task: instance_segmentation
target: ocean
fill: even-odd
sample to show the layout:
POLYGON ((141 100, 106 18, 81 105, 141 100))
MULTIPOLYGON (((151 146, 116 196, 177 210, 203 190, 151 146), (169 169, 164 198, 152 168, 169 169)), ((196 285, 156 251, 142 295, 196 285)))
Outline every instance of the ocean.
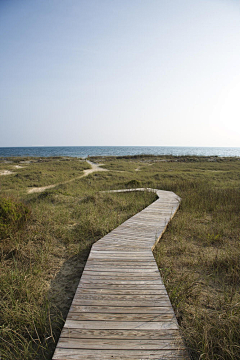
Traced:
POLYGON ((115 156, 138 155, 146 154, 155 155, 170 155, 181 156, 185 155, 231 157, 240 157, 240 147, 181 147, 159 146, 62 146, 56 146, 52 147, 0 147, 0 157, 27 156, 45 157, 54 156, 61 156, 85 158, 89 156, 115 156))

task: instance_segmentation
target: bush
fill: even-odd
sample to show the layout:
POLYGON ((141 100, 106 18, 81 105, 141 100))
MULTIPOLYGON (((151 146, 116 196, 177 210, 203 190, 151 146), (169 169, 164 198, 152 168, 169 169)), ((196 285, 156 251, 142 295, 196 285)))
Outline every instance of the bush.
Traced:
POLYGON ((139 187, 141 186, 141 182, 137 180, 133 179, 134 180, 130 180, 130 181, 125 183, 125 187, 128 188, 132 188, 139 187))

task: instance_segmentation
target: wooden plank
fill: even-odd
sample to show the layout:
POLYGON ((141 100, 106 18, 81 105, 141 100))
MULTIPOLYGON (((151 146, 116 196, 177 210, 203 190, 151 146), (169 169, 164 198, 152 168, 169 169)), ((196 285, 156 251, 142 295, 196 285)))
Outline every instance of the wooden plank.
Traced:
POLYGON ((153 273, 158 274, 158 276, 161 276, 157 268, 156 270, 155 264, 150 264, 148 267, 143 264, 139 263, 127 264, 123 264, 119 261, 115 261, 115 267, 112 262, 111 264, 110 262, 106 263, 105 262, 99 263, 94 264, 96 263, 87 264, 85 270, 89 272, 89 271, 97 273, 99 268, 99 272, 107 272, 111 271, 115 273, 116 276, 116 272, 124 272, 141 273, 141 272, 145 274, 144 270, 146 269, 146 273, 148 274, 152 272, 153 273))
MULTIPOLYGON (((111 259, 113 261, 118 262, 116 263, 121 263, 122 259, 124 259, 122 256, 122 258, 117 256, 113 257, 114 256, 108 257, 107 258, 104 254, 104 256, 100 257, 102 256, 95 257, 91 257, 91 259, 104 261, 109 261, 111 259)), ((146 258, 141 257, 143 258, 138 258, 134 259, 130 257, 127 259, 132 260, 130 259, 135 260, 135 263, 141 265, 142 261, 146 261, 150 262, 154 259, 144 257, 146 258)))
POLYGON ((138 285, 141 285, 145 287, 155 285, 162 285, 162 281, 161 279, 157 280, 148 280, 150 281, 144 280, 115 280, 117 279, 111 280, 106 280, 108 279, 101 280, 103 279, 96 280, 92 280, 82 279, 81 282, 82 286, 83 285, 85 284, 87 287, 88 285, 97 286, 112 285, 131 285, 133 289, 138 285))
POLYGON ((78 288, 76 292, 76 293, 83 294, 81 293, 96 294, 102 294, 129 295, 142 295, 146 294, 149 295, 153 295, 158 294, 158 295, 162 294, 167 295, 166 289, 162 286, 162 288, 152 289, 147 290, 143 289, 134 289, 130 290, 126 289, 102 289, 90 288, 78 288))
POLYGON ((144 276, 143 276, 140 274, 137 275, 139 276, 132 276, 131 274, 125 273, 125 275, 120 276, 116 274, 112 274, 109 272, 108 274, 104 275, 93 275, 83 274, 82 279, 83 281, 87 281, 92 282, 90 281, 96 282, 97 280, 97 282, 102 280, 103 281, 132 281, 136 282, 143 281, 158 281, 159 283, 159 277, 154 275, 144 276))
POLYGON ((81 300, 98 301, 96 300, 102 301, 106 301, 110 303, 112 301, 125 301, 126 303, 130 301, 137 302, 141 302, 141 301, 145 302, 149 301, 150 302, 154 302, 161 301, 166 299, 166 294, 150 294, 152 295, 146 294, 140 294, 136 295, 122 294, 121 295, 117 294, 108 294, 94 293, 78 292, 76 297, 75 300, 81 300))
POLYGON ((78 298, 74 298, 74 304, 77 305, 94 305, 94 306, 98 305, 102 305, 107 306, 105 305, 114 306, 139 306, 141 302, 141 306, 148 306, 152 307, 157 306, 155 307, 169 306, 169 299, 165 298, 164 300, 152 301, 141 301, 134 300, 136 301, 131 300, 127 301, 123 300, 122 301, 114 300, 100 300, 83 299, 81 296, 78 300, 78 298))
POLYGON ((183 360, 187 359, 186 352, 183 350, 129 350, 99 350, 85 349, 87 350, 79 349, 67 349, 57 348, 52 360, 114 360, 131 360, 164 360, 183 360))
MULTIPOLYGON (((122 264, 132 265, 136 264, 137 265, 148 266, 152 266, 156 265, 154 257, 151 261, 147 260, 137 259, 129 258, 131 259, 124 258, 119 260, 123 263, 122 264)), ((87 263, 94 264, 94 263, 99 264, 103 263, 103 262, 107 264, 108 263, 113 263, 115 262, 112 257, 110 257, 106 259, 101 259, 89 258, 87 263)))
POLYGON ((142 268, 144 267, 132 268, 134 267, 129 268, 123 267, 114 267, 112 263, 111 267, 109 266, 97 266, 89 265, 86 267, 85 267, 84 271, 85 275, 87 273, 91 274, 96 273, 96 274, 103 273, 107 275, 107 272, 116 273, 114 272, 121 273, 131 273, 132 276, 137 276, 138 274, 136 273, 145 273, 143 274, 153 273, 157 274, 159 277, 159 270, 154 267, 142 268))
POLYGON ((104 280, 108 281, 113 280, 113 281, 118 280, 129 281, 153 281, 158 280, 159 282, 159 277, 158 275, 146 274, 144 276, 140 273, 134 276, 130 273, 120 273, 120 274, 108 272, 104 275, 98 274, 88 274, 84 272, 82 276, 82 280, 91 281, 95 281, 104 280))
POLYGON ((138 277, 148 277, 159 278, 159 271, 158 271, 154 269, 146 269, 146 271, 143 269, 131 269, 121 270, 121 268, 117 269, 115 267, 115 271, 108 270, 110 269, 106 267, 105 268, 103 267, 98 269, 85 269, 84 274, 86 276, 97 276, 110 277, 108 276, 115 277, 136 277, 138 280, 138 277))
POLYGON ((114 283, 116 284, 110 283, 88 283, 80 282, 78 288, 86 288, 105 289, 149 289, 157 289, 163 286, 163 285, 162 281, 161 283, 153 284, 152 282, 141 284, 137 284, 132 282, 129 284, 124 284, 114 283))
POLYGON ((160 322, 170 321, 173 319, 174 315, 173 313, 169 313, 163 312, 165 313, 151 314, 144 313, 140 314, 139 313, 135 314, 129 314, 123 313, 125 314, 113 313, 100 313, 102 312, 97 313, 87 312, 89 313, 83 312, 81 313, 70 311, 68 315, 68 319, 70 320, 87 321, 111 321, 126 322, 124 321, 131 322, 135 321, 140 322, 138 321, 144 322, 146 321, 151 322, 162 321, 160 322))
POLYGON ((130 258, 131 259, 143 259, 143 258, 148 260, 149 259, 154 259, 153 254, 149 252, 139 252, 135 251, 129 252, 123 252, 119 250, 114 251, 116 252, 108 251, 110 252, 106 251, 104 252, 100 250, 98 251, 90 252, 89 259, 100 257, 107 258, 111 258, 118 257, 126 259, 130 258))
POLYGON ((160 341, 160 340, 177 339, 182 339, 179 335, 179 331, 177 329, 171 330, 167 329, 167 330, 163 329, 159 330, 109 330, 75 329, 63 328, 61 336, 64 338, 85 339, 100 339, 104 338, 109 339, 127 339, 131 340, 138 339, 154 339, 160 341))
POLYGON ((90 305, 76 305, 73 303, 70 309, 70 312, 77 312, 80 314, 83 312, 89 312, 94 313, 92 312, 110 313, 108 314, 114 313, 118 313, 143 314, 147 313, 148 314, 156 314, 169 313, 174 314, 173 310, 169 303, 168 302, 168 306, 161 306, 163 307, 156 306, 152 307, 146 306, 126 306, 120 307, 122 306, 117 306, 101 305, 103 306, 97 305, 94 306, 90 305))
POLYGON ((111 275, 110 271, 109 273, 110 274, 105 276, 101 275, 97 276, 86 275, 82 276, 82 284, 89 284, 93 283, 106 284, 112 283, 119 284, 123 283, 126 284, 145 284, 149 283, 162 285, 162 280, 155 276, 141 276, 141 274, 135 277, 131 276, 128 276, 127 272, 125 276, 123 276, 111 275))
POLYGON ((108 339, 104 338, 98 339, 87 339, 61 338, 58 344, 59 348, 84 349, 88 349, 97 350, 97 349, 104 350, 135 350, 133 349, 140 350, 138 349, 145 350, 176 350, 176 346, 179 350, 184 348, 183 343, 178 339, 158 340, 146 339, 148 340, 140 339, 136 339, 132 340, 128 339, 108 339))
POLYGON ((90 259, 101 259, 103 261, 107 260, 106 261, 110 259, 116 261, 122 261, 122 259, 129 259, 134 260, 138 262, 143 261, 149 261, 149 262, 153 260, 153 258, 148 256, 130 256, 130 255, 125 257, 125 256, 121 255, 123 256, 118 255, 112 256, 107 256, 106 254, 100 255, 102 254, 95 254, 95 255, 90 257, 90 259))
POLYGON ((84 329, 107 329, 109 330, 114 329, 112 330, 124 329, 129 330, 127 329, 146 330, 155 330, 168 329, 173 330, 178 328, 176 321, 173 320, 169 321, 144 322, 138 321, 130 322, 124 321, 126 322, 113 321, 107 322, 109 321, 84 321, 68 320, 68 317, 67 319, 64 326, 65 328, 84 329))
POLYGON ((121 262, 117 262, 111 259, 105 260, 98 259, 98 260, 89 259, 86 265, 86 268, 91 267, 94 269, 94 265, 96 268, 97 266, 102 267, 100 266, 109 267, 114 266, 114 268, 118 269, 118 267, 126 268, 130 268, 135 269, 133 268, 144 269, 153 269, 157 270, 158 269, 156 263, 152 261, 152 262, 146 261, 148 262, 141 261, 137 261, 129 260, 131 261, 123 260, 121 262))

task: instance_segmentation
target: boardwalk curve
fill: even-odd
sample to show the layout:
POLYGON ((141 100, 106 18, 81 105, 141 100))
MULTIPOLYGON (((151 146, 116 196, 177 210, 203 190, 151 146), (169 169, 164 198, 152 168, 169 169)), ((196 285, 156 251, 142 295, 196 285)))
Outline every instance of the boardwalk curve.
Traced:
MULTIPOLYGON (((178 325, 168 296, 152 253, 153 248, 165 230, 167 225, 177 210, 181 199, 174 192, 152 189, 146 189, 157 193, 159 199, 129 219, 98 241, 93 245, 55 351, 53 360, 91 360, 150 359, 188 359, 186 351, 180 335, 178 325)), ((147 190, 140 188, 126 191, 147 190)))

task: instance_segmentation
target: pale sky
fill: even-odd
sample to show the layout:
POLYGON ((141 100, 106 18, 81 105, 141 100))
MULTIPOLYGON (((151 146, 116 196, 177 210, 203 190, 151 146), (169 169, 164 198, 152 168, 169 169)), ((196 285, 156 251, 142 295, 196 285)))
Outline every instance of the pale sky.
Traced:
POLYGON ((240 1, 236 0, 11 0, 0 0, 0 142, 0 146, 122 146, 240 146, 240 1))

